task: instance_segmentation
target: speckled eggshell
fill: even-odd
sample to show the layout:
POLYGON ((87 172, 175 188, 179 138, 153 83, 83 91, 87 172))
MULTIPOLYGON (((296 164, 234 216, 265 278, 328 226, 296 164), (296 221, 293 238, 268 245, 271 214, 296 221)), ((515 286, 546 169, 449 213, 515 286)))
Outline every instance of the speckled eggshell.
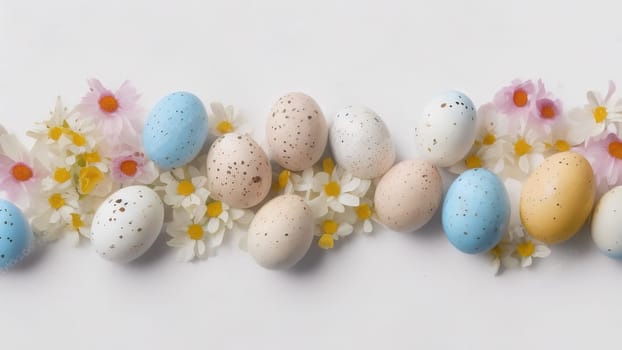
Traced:
POLYGON ((387 126, 377 113, 365 106, 348 106, 338 112, 329 130, 329 138, 333 156, 339 165, 357 177, 365 179, 372 179, 382 176, 393 164, 395 160, 395 150, 387 126))
POLYGON ((91 241, 98 254, 108 260, 123 263, 131 261, 143 255, 152 245, 160 233, 164 218, 164 207, 158 195, 151 189, 145 186, 130 186, 121 189, 112 194, 103 202, 94 215, 91 230, 91 241))
POLYGON ((292 266, 302 259, 309 249, 314 235, 314 218, 311 210, 300 196, 292 195, 282 195, 271 200, 258 211, 249 227, 248 234, 248 251, 258 264, 269 269, 284 269, 292 266))
POLYGON ((510 217, 510 203, 508 194, 502 182, 494 173, 482 168, 465 171, 452 183, 444 199, 442 213, 442 226, 447 237, 453 246, 464 253, 475 254, 488 251, 498 244, 507 230, 510 217))
POLYGON ((4 199, 0 199, 0 269, 4 269, 9 268, 18 262, 21 258, 25 256, 29 249, 32 238, 32 234, 27 220, 21 210, 12 203, 4 199))
POLYGON ((392 230, 402 232, 416 231, 423 226, 433 217, 441 202, 443 190, 441 177, 437 168, 426 161, 420 160, 406 160, 395 165, 382 177, 377 186, 375 193, 374 203, 376 214, 380 222, 392 230))
POLYGON ((521 222, 528 233, 534 238, 548 244, 560 243, 574 236, 584 224, 592 209, 595 198, 595 189, 592 169, 589 163, 582 155, 572 152, 561 152, 548 157, 537 167, 524 184, 521 195, 519 207, 521 222))
POLYGON ((207 157, 207 168, 208 188, 213 198, 222 201, 235 208, 247 208, 257 205, 266 197, 270 190, 272 179, 272 172, 269 160, 262 148, 248 135, 227 134, 215 140, 210 148, 207 157))
POLYGON ((591 226, 591 232, 593 240, 601 252, 611 258, 621 260, 622 258, 622 185, 611 189, 602 196, 595 208, 592 219, 591 226))
POLYGON ((204 105, 198 97, 188 92, 175 92, 161 99, 150 112, 143 130, 143 141, 146 155, 160 167, 166 169, 183 166, 195 158, 203 146, 207 137, 207 115, 204 105))
POLYGON ((448 167, 461 160, 471 148, 475 139, 477 126, 476 117, 476 110, 472 101, 463 93, 456 91, 450 91, 436 97, 427 104, 422 115, 415 123, 415 142, 420 155, 435 165, 441 167, 448 167))
POLYGON ((309 96, 302 93, 290 93, 279 98, 273 106, 266 125, 266 136, 272 157, 283 168, 294 171, 301 171, 311 167, 320 159, 326 147, 328 136, 328 130, 325 118, 317 102, 309 96))

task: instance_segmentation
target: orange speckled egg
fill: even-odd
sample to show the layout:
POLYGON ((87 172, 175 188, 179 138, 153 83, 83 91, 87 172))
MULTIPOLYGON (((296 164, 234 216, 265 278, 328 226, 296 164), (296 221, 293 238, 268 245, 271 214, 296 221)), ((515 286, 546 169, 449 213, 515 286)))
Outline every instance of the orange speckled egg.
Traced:
POLYGON ((534 238, 549 244, 555 244, 569 239, 579 231, 588 217, 593 207, 595 196, 595 188, 592 168, 589 163, 582 155, 572 152, 561 152, 547 158, 541 165, 537 167, 527 180, 522 190, 519 207, 521 221, 527 232, 534 238))

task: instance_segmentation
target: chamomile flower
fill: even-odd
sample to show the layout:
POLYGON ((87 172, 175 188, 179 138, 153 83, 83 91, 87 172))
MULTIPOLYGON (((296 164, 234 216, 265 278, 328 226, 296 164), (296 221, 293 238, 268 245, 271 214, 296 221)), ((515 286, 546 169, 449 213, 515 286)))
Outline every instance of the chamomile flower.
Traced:
POLYGON ((72 176, 71 169, 63 165, 52 168, 53 169, 49 175, 42 179, 41 183, 41 187, 43 191, 50 191, 53 189, 65 190, 73 186, 72 176))
POLYGON ((502 271, 501 268, 506 269, 514 268, 519 266, 518 260, 512 256, 512 252, 513 252, 515 248, 511 242, 506 238, 505 238, 488 252, 491 267, 494 274, 497 275, 502 271))
POLYGON ((0 135, 0 148, 2 152, 0 154, 0 192, 5 192, 9 200, 26 207, 30 204, 29 195, 33 194, 37 187, 40 180, 46 176, 46 171, 43 166, 36 157, 36 153, 31 156, 18 139, 14 135, 8 134, 0 135))
POLYGON ((293 173, 290 170, 284 169, 282 171, 274 175, 273 178, 275 179, 274 188, 278 193, 285 194, 292 194, 294 191, 294 186, 292 177, 293 173))
POLYGON ((233 208, 221 201, 217 200, 209 199, 205 208, 201 208, 198 210, 204 210, 203 213, 197 213, 197 215, 203 214, 208 220, 207 230, 211 235, 233 229, 235 224, 245 226, 249 224, 252 217, 252 212, 248 210, 233 208))
POLYGON ((309 196, 309 192, 313 189, 314 168, 308 168, 299 174, 285 169, 274 176, 275 180, 275 189, 280 193, 285 194, 298 193, 308 200, 309 196))
POLYGON ((93 214, 87 214, 81 213, 76 210, 70 214, 69 220, 65 219, 64 235, 69 237, 73 242, 74 244, 78 244, 81 239, 90 239, 90 228, 93 216, 93 214))
POLYGON ((505 172, 511 176, 523 177, 527 175, 541 163, 544 159, 544 153, 546 150, 546 143, 550 144, 549 139, 544 135, 531 128, 525 123, 523 123, 517 133, 507 138, 511 143, 512 147, 509 155, 510 161, 505 163, 505 166, 511 165, 511 169, 505 172))
POLYGON ((160 175, 160 181, 166 186, 158 188, 165 191, 163 200, 166 204, 176 208, 182 207, 189 210, 193 210, 198 206, 205 204, 210 193, 206 188, 207 178, 201 175, 198 169, 192 166, 188 166, 183 168, 176 168, 160 175))
POLYGON ((353 227, 355 232, 370 233, 374 230, 374 226, 373 222, 375 221, 373 210, 373 201, 368 199, 364 198, 359 206, 355 207, 346 207, 345 213, 338 214, 340 213, 334 215, 339 220, 351 224, 353 227))
POLYGON ((117 182, 125 185, 138 184, 148 185, 154 182, 158 178, 159 173, 154 163, 150 160, 141 152, 124 152, 117 156, 112 158, 112 178, 117 182))
POLYGON ((61 141, 69 141, 64 132, 68 125, 67 120, 69 117, 69 110, 64 106, 60 97, 57 97, 55 106, 53 111, 50 112, 50 118, 43 122, 36 123, 35 129, 27 132, 26 134, 36 140, 32 150, 41 152, 46 151, 52 151, 60 154, 63 147, 69 143, 61 141))
POLYGON ((318 246, 323 249, 330 249, 334 248, 334 242, 339 239, 345 237, 349 235, 353 232, 353 227, 351 224, 343 222, 337 222, 335 219, 328 219, 320 220, 318 230, 319 239, 318 242, 318 246))
POLYGON ((211 135, 218 137, 228 133, 234 132, 240 134, 248 134, 252 132, 247 126, 243 119, 236 114, 233 106, 225 106, 219 102, 210 103, 212 114, 209 123, 210 127, 209 131, 211 135))
MULTIPOLYGON (((178 260, 187 262, 197 258, 201 258, 211 253, 217 247, 221 245, 224 237, 224 230, 217 230, 214 234, 210 233, 208 229, 209 221, 207 216, 203 215, 193 215, 187 211, 182 209, 176 209, 173 213, 173 221, 167 224, 166 231, 172 238, 166 244, 172 247, 179 248, 178 256, 178 260)), ((206 207, 202 206, 202 211, 207 211, 206 207)))
POLYGON ((550 255, 551 251, 547 246, 537 241, 532 239, 523 232, 522 228, 518 228, 512 232, 514 232, 514 236, 513 240, 515 244, 512 254, 514 257, 520 260, 520 265, 522 268, 531 266, 534 258, 545 258, 550 255))
POLYGON ((37 235, 44 239, 49 241, 58 239, 63 232, 68 222, 72 222, 72 218, 71 214, 76 212, 77 208, 79 207, 78 202, 79 196, 75 189, 71 188, 63 191, 44 191, 40 193, 39 198, 34 204, 32 208, 32 226, 37 235))

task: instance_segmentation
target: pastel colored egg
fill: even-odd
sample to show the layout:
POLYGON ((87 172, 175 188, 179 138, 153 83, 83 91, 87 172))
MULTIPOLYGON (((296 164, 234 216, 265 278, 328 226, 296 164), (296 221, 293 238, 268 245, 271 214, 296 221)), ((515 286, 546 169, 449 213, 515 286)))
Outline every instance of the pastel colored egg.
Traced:
POLYGON ((207 170, 208 188, 213 198, 225 202, 231 207, 240 209, 247 208, 257 205, 266 197, 270 190, 272 181, 272 174, 271 165, 267 156, 261 147, 249 136, 230 133, 220 137, 213 143, 208 152, 207 159, 207 170))
POLYGON ((207 115, 204 105, 198 97, 188 92, 175 92, 161 99, 150 112, 143 130, 143 141, 146 154, 161 168, 166 169, 183 166, 193 160, 202 148, 207 136, 207 115))
POLYGON ((266 125, 266 137, 272 157, 283 168, 294 171, 300 171, 310 168, 320 159, 326 147, 328 136, 328 128, 323 114, 317 102, 312 98, 302 93, 290 93, 279 98, 273 106, 266 125))
POLYGON ((283 269, 291 267, 301 260, 310 248, 314 234, 314 218, 311 210, 300 196, 292 195, 284 195, 275 198, 268 202, 258 211, 249 227, 248 234, 248 252, 260 266, 270 269, 283 269))
POLYGON ((129 186, 116 191, 107 198, 97 210, 93 218, 91 230, 91 238, 92 244, 99 255, 107 260, 124 263, 134 260, 144 254, 153 244, 160 233, 164 218, 164 207, 158 195, 151 188, 144 186, 129 186))
POLYGON ((32 238, 32 234, 27 220, 21 210, 12 203, 0 198, 0 269, 9 268, 18 262, 21 258, 25 256, 30 246, 32 238))
POLYGON ((427 223, 434 215, 440 205, 443 192, 442 179, 437 168, 426 161, 420 160, 407 160, 394 165, 381 179, 376 187, 374 202, 375 210, 379 221, 392 230, 402 232, 416 231, 427 223))
POLYGON ((601 197, 594 210, 591 223, 591 232, 593 240, 596 245, 602 253, 610 257, 618 260, 622 259, 622 186, 618 186, 611 189, 601 197))
POLYGON ((481 167, 463 172, 451 185, 445 197, 442 212, 442 226, 447 237, 453 246, 464 253, 475 254, 488 251, 498 244, 507 230, 510 217, 510 200, 502 181, 493 173, 481 167))
POLYGON ((560 243, 574 236, 581 228, 591 212, 595 198, 595 189, 592 169, 589 163, 582 155, 572 152, 561 152, 548 157, 537 167, 524 184, 521 195, 519 207, 521 221, 526 231, 534 238, 548 244, 560 243))
POLYGON ((463 93, 456 91, 449 91, 434 98, 427 104, 422 115, 415 123, 415 143, 421 156, 433 164, 440 167, 449 167, 464 158, 473 145, 476 135, 477 124, 475 107, 472 101, 463 93))
POLYGON ((377 113, 365 106, 348 106, 338 112, 329 131, 329 138, 333 156, 340 166, 357 177, 365 179, 372 179, 382 176, 393 164, 395 160, 395 150, 387 126, 377 113))

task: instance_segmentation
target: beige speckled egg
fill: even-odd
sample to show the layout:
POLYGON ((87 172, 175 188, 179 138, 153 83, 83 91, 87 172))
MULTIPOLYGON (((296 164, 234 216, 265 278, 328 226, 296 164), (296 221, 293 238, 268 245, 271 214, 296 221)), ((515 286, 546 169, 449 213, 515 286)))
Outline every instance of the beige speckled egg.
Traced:
POLYGON ((292 195, 284 195, 275 198, 268 202, 258 211, 250 225, 248 232, 248 251, 258 264, 269 269, 284 269, 292 266, 302 259, 310 247, 313 239, 314 218, 311 210, 300 196, 292 195))
POLYGON ((272 178, 271 166, 266 154, 260 146, 248 135, 227 134, 215 140, 208 151, 207 160, 207 168, 208 188, 213 198, 222 201, 235 208, 248 208, 259 204, 268 194, 271 186, 272 178))
POLYGON ((301 171, 311 167, 320 159, 326 147, 328 135, 328 128, 323 114, 317 102, 310 97, 302 93, 290 93, 279 98, 272 108, 266 127, 266 136, 272 157, 283 168, 294 171, 301 171))
POLYGON ((588 217, 593 207, 595 196, 595 189, 592 169, 589 163, 582 155, 572 152, 561 152, 547 158, 537 167, 524 184, 521 195, 519 207, 521 221, 527 232, 533 237, 545 243, 552 244, 561 242, 570 238, 578 232, 588 217))
POLYGON ((395 165, 382 177, 376 188, 374 203, 377 216, 380 222, 392 230, 403 232, 408 232, 417 230, 427 223, 434 215, 440 205, 443 192, 442 179, 437 168, 428 162, 421 160, 406 160, 395 165))

